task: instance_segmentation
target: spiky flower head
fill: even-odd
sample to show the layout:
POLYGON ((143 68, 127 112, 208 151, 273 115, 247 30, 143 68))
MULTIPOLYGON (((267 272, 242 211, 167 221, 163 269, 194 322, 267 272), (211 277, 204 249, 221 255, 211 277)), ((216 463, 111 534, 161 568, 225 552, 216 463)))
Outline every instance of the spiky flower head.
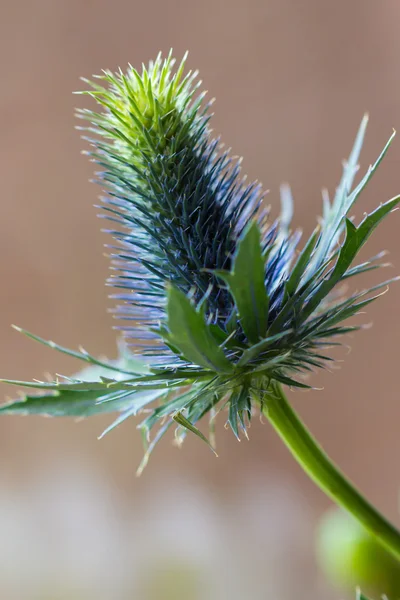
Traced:
POLYGON ((96 176, 104 188, 103 215, 116 225, 110 232, 118 244, 113 247, 113 276, 109 282, 120 290, 115 296, 122 304, 115 310, 128 343, 140 352, 142 363, 125 351, 122 363, 102 363, 84 352, 71 354, 97 366, 91 381, 64 378, 50 383, 36 383, 28 385, 52 391, 52 395, 33 396, 5 406, 1 411, 84 415, 107 411, 121 411, 113 426, 157 400, 157 404, 141 424, 148 447, 144 463, 155 443, 173 424, 177 425, 177 438, 180 442, 189 430, 206 440, 195 424, 203 417, 227 408, 227 420, 237 438, 250 419, 255 405, 266 404, 277 383, 307 389, 303 375, 330 360, 325 349, 357 326, 344 323, 376 298, 388 281, 345 298, 336 290, 340 282, 381 266, 382 253, 365 262, 354 264, 361 248, 380 221, 398 205, 399 196, 380 205, 357 225, 349 217, 355 202, 377 168, 393 139, 393 133, 377 160, 353 189, 353 182, 368 119, 364 116, 342 178, 332 201, 324 194, 323 217, 299 252, 300 232, 290 230, 293 207, 289 188, 281 189, 281 214, 274 222, 262 205, 262 195, 259 184, 246 184, 240 175, 239 162, 223 151, 219 140, 212 138, 209 128, 209 106, 200 90, 196 72, 185 74, 185 58, 176 69, 171 54, 165 60, 160 56, 140 73, 130 66, 126 73, 105 72, 89 84, 89 93, 100 106, 99 112, 81 110, 78 115, 90 123, 85 134, 90 143, 90 156, 100 170, 96 176), (150 442, 150 432, 157 423, 161 426, 150 442))
POLYGON ((107 218, 123 226, 110 232, 121 244, 114 258, 114 268, 118 274, 112 284, 125 291, 114 297, 125 302, 118 310, 119 315, 135 322, 131 330, 125 324, 124 329, 137 343, 139 338, 149 338, 149 328, 155 328, 165 318, 165 297, 166 283, 187 294, 191 293, 196 304, 207 295, 207 313, 213 323, 225 324, 233 310, 233 300, 220 283, 214 270, 230 269, 239 238, 244 228, 260 205, 260 187, 254 184, 247 186, 239 178, 239 165, 234 163, 226 152, 222 154, 218 140, 211 140, 207 127, 209 119, 203 93, 198 91, 200 82, 196 82, 196 73, 184 74, 185 58, 175 72, 171 54, 163 62, 160 56, 139 74, 132 66, 126 74, 105 72, 99 79, 106 87, 87 81, 92 88, 89 92, 104 110, 99 114, 86 109, 78 112, 79 116, 90 122, 89 132, 94 134, 92 157, 103 170, 97 175, 107 192, 103 207, 107 218))

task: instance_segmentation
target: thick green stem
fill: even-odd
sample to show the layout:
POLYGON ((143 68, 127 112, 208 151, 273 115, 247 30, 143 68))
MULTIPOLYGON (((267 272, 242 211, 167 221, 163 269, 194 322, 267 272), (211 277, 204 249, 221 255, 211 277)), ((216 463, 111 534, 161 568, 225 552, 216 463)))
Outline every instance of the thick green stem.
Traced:
POLYGON ((394 555, 400 560, 400 532, 375 509, 345 477, 317 443, 290 405, 280 385, 278 384, 273 386, 273 392, 264 403, 263 412, 297 461, 316 484, 334 501, 348 511, 362 523, 368 531, 372 534, 394 555))

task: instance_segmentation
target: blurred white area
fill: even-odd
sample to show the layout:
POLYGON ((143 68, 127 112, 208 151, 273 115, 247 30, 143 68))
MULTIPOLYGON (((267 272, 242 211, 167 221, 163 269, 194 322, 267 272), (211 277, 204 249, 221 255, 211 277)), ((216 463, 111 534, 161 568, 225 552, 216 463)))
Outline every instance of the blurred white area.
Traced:
POLYGON ((262 600, 266 598, 277 600, 294 600, 299 589, 308 590, 307 599, 312 598, 311 592, 318 589, 312 557, 312 517, 303 497, 293 486, 270 478, 262 488, 254 481, 243 479, 236 490, 225 490, 224 497, 209 488, 186 483, 184 479, 161 479, 140 498, 123 502, 111 483, 95 470, 82 470, 79 464, 58 464, 57 471, 51 468, 27 482, 26 494, 22 487, 8 486, 3 482, 0 489, 0 598, 7 600, 193 600, 262 600))

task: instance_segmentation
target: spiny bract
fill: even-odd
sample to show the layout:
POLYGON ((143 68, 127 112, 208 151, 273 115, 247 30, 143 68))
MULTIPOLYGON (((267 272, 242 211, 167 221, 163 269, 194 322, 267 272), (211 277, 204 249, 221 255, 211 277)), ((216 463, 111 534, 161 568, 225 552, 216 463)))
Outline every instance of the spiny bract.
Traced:
POLYGON ((10 382, 44 390, 44 395, 34 395, 1 407, 1 412, 86 416, 102 412, 121 412, 107 431, 156 400, 157 404, 141 424, 147 449, 142 468, 157 440, 175 423, 177 439, 181 441, 188 429, 207 441, 195 424, 203 417, 227 406, 229 423, 236 437, 250 419, 253 405, 267 402, 277 383, 303 388, 310 387, 297 377, 330 361, 324 349, 337 343, 336 338, 359 327, 342 324, 376 298, 387 282, 345 298, 332 290, 346 279, 381 266, 382 253, 365 262, 353 265, 355 258, 374 228, 399 203, 399 196, 379 206, 356 226, 347 216, 382 159, 393 138, 393 133, 378 159, 353 189, 353 181, 368 119, 364 117, 332 203, 325 194, 322 219, 299 253, 300 232, 291 232, 292 202, 289 188, 281 188, 282 209, 280 218, 270 224, 267 211, 261 209, 262 195, 258 184, 246 185, 239 173, 239 163, 223 152, 218 139, 212 139, 208 125, 210 116, 195 73, 184 74, 185 57, 176 70, 171 54, 164 60, 160 56, 140 73, 130 66, 127 73, 106 71, 92 83, 88 92, 98 103, 102 111, 79 110, 79 116, 89 122, 86 134, 91 146, 90 157, 101 169, 97 176, 107 195, 102 199, 103 215, 117 226, 111 232, 115 240, 112 285, 121 290, 115 297, 124 303, 115 312, 126 321, 122 327, 127 341, 140 348, 141 362, 125 348, 119 360, 112 363, 99 361, 83 351, 73 352, 29 334, 29 336, 92 364, 85 374, 48 383, 10 382), (149 445, 150 432, 157 423, 161 425, 149 445))

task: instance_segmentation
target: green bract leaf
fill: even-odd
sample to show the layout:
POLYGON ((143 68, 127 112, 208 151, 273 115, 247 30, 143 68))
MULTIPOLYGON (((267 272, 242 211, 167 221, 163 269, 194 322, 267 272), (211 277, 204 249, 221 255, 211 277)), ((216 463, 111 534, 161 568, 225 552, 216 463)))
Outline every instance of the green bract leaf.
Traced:
POLYGON ((93 391, 87 390, 79 391, 65 390, 56 391, 51 394, 35 395, 27 395, 22 399, 0 406, 0 414, 44 415, 55 417, 87 417, 97 414, 115 412, 125 410, 129 405, 133 410, 133 404, 136 408, 144 401, 149 402, 154 399, 154 392, 147 392, 137 393, 129 392, 124 394, 120 394, 111 393, 107 396, 104 391, 93 391), (107 402, 99 402, 100 399, 103 400, 107 399, 107 402))
POLYGON ((245 385, 242 388, 234 389, 231 395, 229 406, 229 414, 228 421, 231 428, 237 439, 240 441, 238 425, 238 420, 246 437, 247 437, 247 433, 245 421, 245 414, 250 421, 251 417, 251 405, 248 387, 249 386, 245 385))
MULTIPOLYGON (((52 394, 34 395, 26 395, 23 399, 11 402, 1 406, 0 409, 0 414, 41 415, 57 417, 63 416, 86 417, 98 413, 116 410, 111 403, 103 404, 96 404, 97 399, 104 394, 104 392, 88 391, 76 392, 65 390, 61 390, 52 394)), ((124 407, 123 400, 120 407, 124 407)))
POLYGON ((232 272, 215 271, 216 275, 225 281, 235 301, 239 320, 250 343, 257 343, 266 335, 268 324, 268 317, 269 301, 265 286, 265 265, 266 261, 262 251, 260 230, 257 222, 253 221, 247 229, 239 243, 233 262, 232 272))
MULTIPOLYGON (((117 371, 121 378, 127 379, 126 375, 142 374, 150 372, 148 365, 131 354, 122 342, 119 346, 119 359, 112 361, 101 360, 90 355, 87 351, 82 348, 78 352, 59 345, 52 341, 44 339, 19 327, 14 325, 13 328, 27 337, 44 345, 50 348, 77 359, 88 363, 99 368, 91 373, 103 374, 117 371)), ((84 372, 90 373, 90 370, 84 372)))
POLYGON ((341 248, 334 268, 331 274, 322 283, 317 291, 313 296, 302 313, 301 317, 303 321, 310 315, 343 277, 363 245, 382 219, 400 203, 400 196, 397 196, 378 207, 377 209, 365 217, 357 228, 349 219, 346 219, 346 238, 341 248))
POLYGON ((210 442, 199 429, 192 424, 181 412, 179 412, 173 415, 173 419, 177 424, 193 433, 206 443, 216 456, 218 455, 210 442))
POLYGON ((210 326, 206 324, 203 311, 195 308, 185 294, 171 285, 168 291, 167 322, 169 331, 168 340, 171 344, 175 346, 181 351, 184 358, 196 364, 216 372, 228 373, 233 370, 233 366, 226 357, 223 350, 218 344, 211 332, 210 326))
POLYGON ((287 330, 269 337, 263 339, 249 348, 244 351, 237 364, 238 367, 242 367, 246 365, 250 362, 258 357, 262 353, 269 349, 273 343, 291 334, 291 330, 287 330))
MULTIPOLYGON (((125 406, 119 409, 121 413, 102 433, 98 438, 100 439, 117 427, 119 425, 130 417, 138 414, 141 409, 155 400, 160 400, 167 394, 163 394, 158 390, 151 390, 143 392, 138 392, 132 397, 132 401, 125 406)), ((104 402, 104 398, 100 405, 109 404, 109 402, 104 402)))
POLYGON ((386 154, 395 136, 395 132, 393 132, 379 156, 373 165, 370 166, 367 172, 355 189, 351 192, 353 181, 358 168, 358 161, 368 122, 368 117, 366 114, 361 123, 349 160, 345 163, 342 178, 336 192, 334 200, 331 206, 326 205, 321 233, 316 250, 310 262, 303 281, 308 279, 313 276, 314 272, 322 265, 338 241, 344 227, 346 217, 358 198, 360 194, 372 177, 386 154))
POLYGON ((316 228, 303 249, 298 258, 285 285, 285 294, 286 298, 290 296, 295 292, 308 265, 311 256, 316 244, 318 238, 319 232, 319 228, 316 228))

